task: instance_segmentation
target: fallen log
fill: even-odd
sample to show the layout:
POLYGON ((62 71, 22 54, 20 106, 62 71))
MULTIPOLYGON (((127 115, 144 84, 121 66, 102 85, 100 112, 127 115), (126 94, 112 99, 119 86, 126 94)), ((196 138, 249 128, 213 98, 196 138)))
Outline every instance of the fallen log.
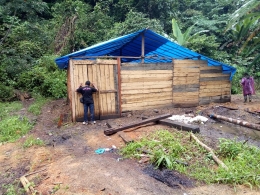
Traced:
POLYGON ((192 138, 201 146, 205 149, 211 154, 214 161, 220 166, 221 166, 226 170, 228 170, 228 167, 215 155, 212 149, 205 144, 200 141, 193 133, 190 134, 191 138, 192 138))
POLYGON ((220 119, 231 123, 232 123, 236 124, 250 128, 260 131, 260 125, 252 123, 246 122, 248 121, 239 120, 231 118, 228 118, 220 115, 212 114, 207 114, 212 118, 220 119))
POLYGON ((104 131, 104 134, 107 135, 111 135, 120 131, 131 128, 141 125, 152 122, 158 121, 162 119, 167 118, 171 116, 171 114, 164 114, 153 118, 149 118, 145 120, 137 122, 132 123, 118 128, 111 128, 104 131))

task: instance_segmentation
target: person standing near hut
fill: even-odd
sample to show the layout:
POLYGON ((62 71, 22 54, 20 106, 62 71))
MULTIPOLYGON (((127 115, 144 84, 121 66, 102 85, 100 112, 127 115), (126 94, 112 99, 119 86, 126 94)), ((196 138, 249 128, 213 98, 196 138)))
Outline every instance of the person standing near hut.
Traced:
POLYGON ((83 97, 84 113, 84 120, 83 125, 88 124, 88 108, 90 111, 90 124, 94 124, 96 123, 94 119, 94 101, 92 95, 93 93, 98 91, 97 86, 96 88, 93 82, 92 85, 93 87, 90 86, 90 81, 87 81, 86 80, 84 88, 82 85, 82 82, 79 87, 76 91, 76 92, 81 93, 83 97))
POLYGON ((252 100, 252 95, 256 94, 255 93, 254 85, 254 81, 253 77, 252 77, 247 73, 245 73, 243 79, 242 77, 241 83, 243 90, 244 102, 247 102, 247 95, 249 98, 249 102, 253 101, 252 100))

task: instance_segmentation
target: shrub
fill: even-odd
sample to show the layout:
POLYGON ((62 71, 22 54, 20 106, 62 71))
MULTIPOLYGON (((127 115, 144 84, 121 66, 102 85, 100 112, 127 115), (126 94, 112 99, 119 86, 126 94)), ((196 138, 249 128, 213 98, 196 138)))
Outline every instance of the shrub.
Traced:
POLYGON ((66 71, 61 70, 56 66, 54 62, 54 57, 56 56, 44 56, 36 63, 38 64, 28 71, 22 73, 17 83, 18 83, 17 88, 21 88, 34 93, 40 94, 45 97, 50 97, 59 98, 66 97, 67 93, 66 80, 66 71))
POLYGON ((7 101, 11 99, 13 96, 14 98, 14 92, 13 94, 14 89, 12 87, 3 85, 4 84, 0 84, 0 101, 7 101))

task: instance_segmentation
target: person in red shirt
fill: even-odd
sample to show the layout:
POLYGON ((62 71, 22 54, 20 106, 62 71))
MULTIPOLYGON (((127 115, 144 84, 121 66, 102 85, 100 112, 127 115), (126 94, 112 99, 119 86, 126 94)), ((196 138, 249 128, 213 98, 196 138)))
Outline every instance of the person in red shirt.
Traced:
POLYGON ((92 85, 93 87, 89 86, 91 85, 90 81, 86 81, 85 84, 85 86, 82 86, 82 82, 79 87, 76 91, 76 92, 81 93, 83 97, 84 113, 84 120, 83 125, 88 124, 88 109, 90 112, 90 124, 94 124, 96 123, 94 119, 95 119, 94 112, 94 101, 92 95, 93 93, 98 91, 93 82, 92 85))
POLYGON ((255 93, 254 85, 254 81, 253 77, 250 77, 248 73, 245 73, 243 79, 242 77, 241 83, 243 90, 244 102, 247 102, 247 95, 249 98, 249 102, 253 101, 252 100, 252 95, 256 94, 255 93))

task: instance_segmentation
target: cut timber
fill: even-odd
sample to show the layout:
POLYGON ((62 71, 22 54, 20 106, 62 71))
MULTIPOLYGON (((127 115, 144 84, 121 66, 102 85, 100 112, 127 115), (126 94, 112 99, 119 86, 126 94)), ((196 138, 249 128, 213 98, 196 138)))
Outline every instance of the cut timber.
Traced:
POLYGON ((236 124, 250 128, 260 131, 260 125, 258 124, 250 123, 246 121, 234 119, 232 118, 228 118, 220 115, 212 114, 207 114, 212 118, 220 119, 231 123, 232 123, 236 124))
POLYGON ((114 128, 105 130, 104 133, 106 135, 111 135, 120 131, 130 128, 134 127, 148 123, 158 121, 160 120, 171 116, 171 114, 162 114, 164 115, 160 115, 156 117, 147 119, 139 122, 135 122, 128 125, 123 126, 118 128, 114 128))
POLYGON ((199 126, 195 125, 187 124, 175 121, 173 121, 169 119, 162 119, 164 120, 160 120, 159 123, 160 124, 161 124, 173 127, 179 130, 188 131, 194 133, 199 133, 200 131, 200 130, 199 126))
MULTIPOLYGON (((158 121, 159 124, 166 125, 177 129, 178 130, 188 131, 194 133, 199 133, 200 131, 200 130, 199 126, 195 125, 187 124, 175 121, 168 119, 163 119, 158 121)), ((147 117, 142 117, 142 119, 147 119, 147 117)))
POLYGON ((36 194, 36 192, 33 187, 32 187, 30 183, 26 178, 27 177, 23 176, 20 178, 20 180, 24 188, 28 195, 32 194, 32 195, 36 194))
POLYGON ((128 136, 127 133, 126 133, 122 131, 120 132, 118 132, 118 134, 123 140, 126 144, 134 141, 133 140, 133 139, 128 136))
POLYGON ((219 107, 228 108, 226 109, 234 110, 238 110, 238 108, 231 107, 223 105, 219 105, 219 107))
POLYGON ((210 153, 211 153, 213 159, 217 164, 221 166, 226 170, 228 170, 228 167, 215 155, 212 149, 203 143, 192 133, 189 135, 191 135, 191 139, 192 137, 196 142, 210 153))

